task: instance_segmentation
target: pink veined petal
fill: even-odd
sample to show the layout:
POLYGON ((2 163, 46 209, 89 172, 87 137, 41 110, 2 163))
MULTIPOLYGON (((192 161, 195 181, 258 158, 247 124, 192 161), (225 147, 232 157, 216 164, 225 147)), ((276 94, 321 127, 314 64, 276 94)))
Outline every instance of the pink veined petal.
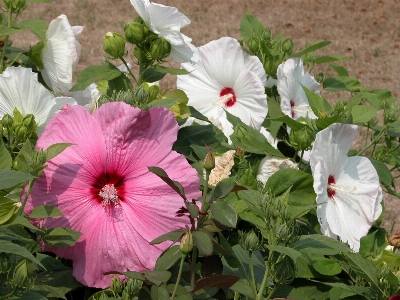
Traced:
POLYGON ((357 134, 358 126, 354 125, 336 123, 331 125, 327 128, 317 133, 316 137, 310 157, 310 163, 312 170, 317 163, 316 158, 323 157, 329 167, 326 167, 334 173, 337 173, 339 168, 344 165, 344 163, 347 159, 347 154, 357 134))
POLYGON ((144 21, 149 27, 150 25, 150 15, 148 9, 150 2, 149 0, 130 0, 131 3, 134 7, 136 11, 139 15, 144 21))
POLYGON ((233 87, 236 94, 236 103, 230 107, 225 108, 227 111, 238 117, 247 125, 249 125, 253 122, 256 127, 259 128, 267 115, 268 114, 267 97, 265 93, 263 84, 260 78, 254 73, 250 71, 242 71, 238 77, 233 87))
POLYGON ((72 84, 73 60, 74 62, 73 54, 71 50, 67 45, 65 41, 56 39, 47 39, 47 45, 42 49, 41 56, 44 67, 45 68, 41 71, 43 78, 48 86, 57 94, 68 94, 72 84))
POLYGON ((209 43, 199 48, 200 55, 203 62, 204 67, 211 79, 217 82, 224 87, 232 87, 240 73, 244 70, 244 52, 237 40, 228 37, 224 37, 209 43))

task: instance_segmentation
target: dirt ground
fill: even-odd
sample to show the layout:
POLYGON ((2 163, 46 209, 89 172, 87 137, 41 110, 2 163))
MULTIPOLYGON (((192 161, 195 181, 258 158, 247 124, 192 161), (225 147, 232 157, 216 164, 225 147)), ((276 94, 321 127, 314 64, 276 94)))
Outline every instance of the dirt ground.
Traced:
MULTIPOLYGON (((400 94, 400 0, 387 0, 383 1, 373 0, 282 0, 278 1, 266 0, 262 1, 250 0, 202 0, 198 1, 178 0, 158 0, 157 3, 176 7, 190 19, 192 23, 182 31, 193 39, 194 46, 200 46, 224 36, 240 38, 239 27, 241 18, 246 11, 259 19, 263 25, 271 29, 275 36, 284 33, 286 37, 291 37, 299 50, 308 43, 323 40, 330 40, 332 44, 319 51, 318 55, 339 55, 349 57, 349 61, 340 64, 347 68, 351 76, 358 78, 362 84, 372 89, 381 88, 389 89, 397 98, 400 94)), ((102 47, 103 38, 106 32, 113 31, 123 33, 123 22, 131 22, 137 15, 129 0, 56 0, 50 3, 30 3, 29 9, 20 15, 20 20, 30 18, 40 18, 49 22, 61 14, 66 14, 71 25, 84 25, 84 30, 81 37, 82 51, 80 62, 77 69, 78 73, 88 65, 101 64, 104 59, 102 47)), ((400 231, 400 216, 399 199, 385 196, 386 213, 383 226, 389 230, 395 222, 395 231, 400 231)), ((14 45, 25 48, 38 42, 32 34, 20 34, 13 37, 14 45)), ((175 78, 169 78, 162 83, 162 89, 175 86, 175 78)), ((321 69, 329 75, 335 74, 328 66, 321 69)), ((332 101, 337 95, 324 95, 332 101)), ((400 181, 396 189, 400 189, 400 181)))

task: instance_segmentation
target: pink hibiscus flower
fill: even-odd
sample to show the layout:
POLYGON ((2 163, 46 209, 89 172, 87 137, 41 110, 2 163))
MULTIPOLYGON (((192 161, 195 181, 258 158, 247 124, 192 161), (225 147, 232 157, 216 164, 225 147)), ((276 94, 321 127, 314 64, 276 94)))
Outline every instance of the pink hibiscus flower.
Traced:
POLYGON ((171 149, 177 136, 178 126, 172 113, 161 107, 143 111, 123 103, 109 103, 103 105, 91 115, 82 106, 73 106, 62 111, 50 121, 37 143, 37 148, 45 149, 52 144, 63 142, 69 142, 74 144, 48 162, 48 166, 35 184, 26 207, 26 214, 30 213, 34 207, 41 205, 55 205, 63 212, 64 216, 45 220, 43 224, 46 228, 63 227, 81 231, 82 235, 76 244, 68 248, 45 247, 46 250, 73 261, 73 275, 82 283, 88 286, 102 288, 109 287, 112 275, 103 275, 108 271, 133 271, 150 270, 154 268, 156 260, 169 244, 149 245, 150 241, 166 232, 185 227, 189 222, 188 218, 179 218, 174 215, 183 204, 183 200, 166 184, 159 178, 148 170, 148 166, 156 166, 165 170, 171 179, 178 181, 183 185, 188 199, 200 197, 199 180, 196 170, 191 167, 184 157, 171 149))

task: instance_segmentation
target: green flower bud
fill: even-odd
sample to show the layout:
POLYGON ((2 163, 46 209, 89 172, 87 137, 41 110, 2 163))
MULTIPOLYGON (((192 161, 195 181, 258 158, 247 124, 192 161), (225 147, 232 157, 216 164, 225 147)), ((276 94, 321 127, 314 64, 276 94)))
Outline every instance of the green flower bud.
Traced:
POLYGON ((145 87, 144 89, 143 85, 139 87, 138 87, 135 92, 135 98, 137 102, 141 103, 145 103, 147 101, 148 97, 148 92, 147 94, 145 87))
POLYGON ((29 263, 24 259, 19 262, 16 266, 13 273, 13 284, 18 287, 28 287, 29 283, 29 277, 33 274, 33 270, 29 263))
POLYGON ((265 71, 266 69, 267 74, 271 75, 276 74, 277 68, 276 61, 275 63, 274 57, 270 56, 267 58, 266 58, 263 64, 265 71))
POLYGON ((251 37, 247 42, 248 47, 251 52, 253 53, 257 53, 259 49, 260 43, 260 42, 259 38, 255 37, 251 37))
POLYGON ((16 12, 22 11, 26 9, 26 0, 4 0, 4 4, 7 10, 7 11, 16 12))
POLYGON ((193 204, 189 204, 188 206, 188 210, 191 218, 194 219, 199 215, 199 207, 197 205, 193 204))
POLYGON ((2 123, 4 128, 9 128, 13 126, 13 117, 11 115, 7 114, 5 115, 4 115, 2 119, 2 123))
POLYGON ((24 124, 19 124, 16 128, 15 130, 15 134, 18 140, 23 141, 28 137, 28 127, 24 124))
POLYGON ((385 116, 385 123, 391 123, 397 121, 399 117, 399 112, 398 108, 393 108, 389 110, 385 116))
POLYGON ((145 50, 140 49, 139 47, 135 47, 133 52, 135 57, 141 62, 146 64, 147 63, 151 62, 151 57, 150 53, 145 51, 145 50))
POLYGON ((23 119, 22 123, 27 126, 29 132, 30 131, 36 131, 37 125, 34 115, 30 114, 27 114, 23 119))
POLYGON ((126 41, 133 44, 139 44, 143 42, 145 38, 148 33, 148 30, 146 26, 138 22, 131 22, 127 24, 126 25, 124 29, 124 30, 126 41))
POLYGON ((111 281, 111 288, 113 291, 114 292, 118 294, 122 292, 122 281, 116 276, 114 276, 111 281))
POLYGON ((282 51, 285 53, 290 54, 292 52, 294 44, 293 43, 292 39, 288 38, 282 43, 282 51))
POLYGON ((125 290, 132 298, 129 299, 131 299, 139 293, 139 292, 142 287, 143 283, 144 282, 136 279, 130 278, 129 278, 126 284, 125 290))
POLYGON ((125 54, 125 39, 121 34, 114 32, 107 32, 105 38, 104 37, 103 47, 104 51, 108 54, 113 58, 117 59, 118 58, 122 58, 125 54))
POLYGON ((215 165, 215 157, 211 149, 209 147, 209 150, 204 160, 203 164, 203 168, 206 170, 210 170, 214 169, 215 165))
POLYGON ((314 62, 315 62, 316 58, 317 58, 315 53, 313 52, 311 52, 305 55, 304 64, 308 64, 314 62))
POLYGON ((312 143, 315 139, 315 134, 313 130, 307 126, 305 126, 297 131, 293 130, 290 133, 290 141, 296 149, 301 150, 299 151, 307 150, 310 148, 312 143))
POLYGON ((151 86, 150 85, 148 93, 149 101, 151 101, 156 100, 160 93, 160 87, 156 84, 155 84, 151 86))
POLYGON ((272 33, 270 29, 266 28, 267 29, 264 29, 261 35, 262 39, 269 42, 270 41, 272 37, 272 33))
POLYGON ((273 266, 274 270, 274 281, 277 283, 288 284, 293 281, 295 274, 295 266, 293 261, 290 257, 286 257, 283 261, 277 263, 273 266))
POLYGON ((253 251, 251 252, 258 250, 262 247, 263 243, 263 238, 257 233, 253 230, 247 232, 239 231, 239 245, 244 249, 248 251, 253 251))
POLYGON ((171 50, 171 46, 169 42, 164 38, 159 38, 155 40, 154 40, 151 45, 150 48, 151 57, 155 60, 161 60, 165 58, 170 54, 171 50))
POLYGON ((184 254, 189 254, 193 249, 194 244, 193 239, 192 233, 189 230, 183 237, 180 243, 180 247, 179 245, 180 251, 184 254))

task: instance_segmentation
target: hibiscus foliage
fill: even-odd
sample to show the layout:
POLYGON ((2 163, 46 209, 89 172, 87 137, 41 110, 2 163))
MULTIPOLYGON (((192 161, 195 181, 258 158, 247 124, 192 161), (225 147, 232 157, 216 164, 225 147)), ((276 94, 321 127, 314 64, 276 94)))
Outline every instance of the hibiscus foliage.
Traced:
POLYGON ((369 90, 338 63, 348 58, 340 56, 318 56, 317 50, 328 45, 330 41, 318 41, 298 50, 289 37, 276 36, 253 16, 246 13, 240 24, 241 40, 225 37, 196 48, 180 29, 190 24, 190 20, 176 9, 145 0, 130 0, 138 16, 116 32, 106 32, 103 47, 106 59, 102 65, 89 66, 72 82, 73 72, 79 60, 81 26, 71 26, 65 15, 58 16, 48 27, 42 20, 17 20, 19 13, 26 9, 26 0, 5 0, 2 6, 0 33, 4 38, 0 62, 0 299, 267 299, 280 298, 303 299, 386 299, 400 293, 400 250, 399 233, 392 236, 381 226, 387 194, 400 198, 394 182, 400 170, 400 126, 398 102, 388 89, 369 90), (30 29, 40 41, 28 50, 11 47, 12 34, 30 29), (177 90, 163 91, 157 83, 167 74, 177 75, 177 90), (311 75, 315 66, 329 62, 337 75, 326 79, 323 73, 311 75), (346 100, 327 101, 324 95, 344 91, 349 95, 346 100), (352 141, 362 132, 363 146, 355 148, 352 141), (163 66, 170 59, 182 64, 180 69, 163 66))

